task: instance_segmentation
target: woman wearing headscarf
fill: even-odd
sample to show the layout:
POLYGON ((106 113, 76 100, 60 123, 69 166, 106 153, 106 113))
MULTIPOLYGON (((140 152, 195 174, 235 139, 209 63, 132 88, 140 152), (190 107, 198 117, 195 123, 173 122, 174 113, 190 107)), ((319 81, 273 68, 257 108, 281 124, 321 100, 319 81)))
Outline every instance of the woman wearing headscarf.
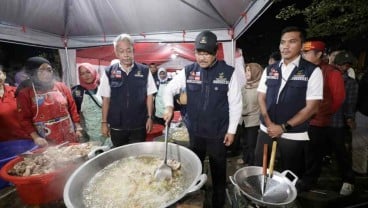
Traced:
POLYGON ((166 87, 169 81, 166 69, 164 68, 159 68, 158 72, 157 73, 157 79, 159 83, 158 86, 158 90, 155 99, 155 116, 156 122, 162 125, 166 124, 165 123, 163 116, 165 109, 163 98, 163 95, 166 87))
POLYGON ((17 95, 18 111, 20 118, 20 123, 23 128, 32 138, 37 145, 41 146, 45 146, 49 143, 58 144, 66 141, 77 142, 77 138, 81 137, 82 135, 81 131, 83 130, 80 125, 80 120, 75 103, 72 97, 70 89, 64 84, 55 80, 54 74, 54 70, 51 66, 50 62, 46 59, 41 57, 31 57, 26 61, 25 66, 26 72, 30 75, 30 79, 23 81, 16 91, 18 91, 17 95))
POLYGON ((242 116, 240 120, 241 127, 243 133, 241 137, 242 149, 243 156, 241 160, 240 158, 237 163, 241 164, 254 165, 254 153, 257 141, 258 132, 259 128, 259 122, 260 108, 258 103, 257 94, 257 88, 262 74, 263 68, 257 63, 248 63, 245 67, 245 71, 246 83, 241 92, 242 92, 243 105, 242 116))
POLYGON ((107 145, 111 147, 112 145, 110 138, 103 137, 100 130, 101 129, 102 115, 102 98, 96 95, 98 89, 100 77, 98 72, 94 69, 92 65, 88 63, 81 63, 78 68, 79 81, 80 85, 74 86, 72 89, 72 94, 77 106, 78 113, 80 115, 84 125, 84 129, 90 141, 96 141, 103 145, 107 145))
POLYGON ((0 64, 0 133, 0 141, 5 141, 9 140, 29 138, 20 126, 19 121, 17 114, 17 107, 15 95, 16 88, 12 86, 7 85, 5 82, 6 78, 6 74, 2 66, 0 64))

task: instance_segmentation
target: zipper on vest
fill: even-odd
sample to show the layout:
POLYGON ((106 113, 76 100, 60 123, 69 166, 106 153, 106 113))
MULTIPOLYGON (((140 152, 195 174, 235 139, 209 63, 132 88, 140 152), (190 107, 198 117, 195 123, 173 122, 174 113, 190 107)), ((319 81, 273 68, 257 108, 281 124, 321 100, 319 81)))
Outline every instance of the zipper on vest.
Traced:
MULTIPOLYGON (((128 84, 126 86, 127 92, 126 96, 127 94, 126 105, 127 109, 129 109, 129 102, 130 98, 128 97, 130 97, 129 88, 129 81, 125 82, 128 84)), ((128 76, 130 75, 127 75, 127 79, 125 80, 128 80, 128 76)))
POLYGON ((203 74, 203 80, 202 82, 204 83, 205 89, 205 99, 204 101, 203 110, 206 110, 209 102, 210 86, 208 82, 208 73, 206 70, 203 74), (206 77, 205 79, 204 77, 205 75, 206 77))

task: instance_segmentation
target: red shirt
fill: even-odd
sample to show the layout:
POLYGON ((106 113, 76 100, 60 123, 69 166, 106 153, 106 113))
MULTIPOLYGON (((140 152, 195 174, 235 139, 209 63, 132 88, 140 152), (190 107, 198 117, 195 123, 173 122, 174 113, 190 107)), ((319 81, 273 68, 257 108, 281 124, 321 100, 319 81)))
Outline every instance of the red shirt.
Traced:
POLYGON ((12 86, 4 85, 4 94, 2 98, 0 98, 0 141, 4 141, 8 140, 19 139, 30 138, 30 136, 25 133, 21 128, 17 112, 17 106, 16 99, 14 95, 16 88, 12 86))
POLYGON ((323 87, 323 99, 320 104, 319 109, 316 115, 310 120, 310 125, 321 127, 328 126, 331 121, 331 117, 342 105, 345 98, 345 94, 344 81, 342 76, 340 72, 333 66, 322 62, 319 66, 322 70, 324 86, 323 87))

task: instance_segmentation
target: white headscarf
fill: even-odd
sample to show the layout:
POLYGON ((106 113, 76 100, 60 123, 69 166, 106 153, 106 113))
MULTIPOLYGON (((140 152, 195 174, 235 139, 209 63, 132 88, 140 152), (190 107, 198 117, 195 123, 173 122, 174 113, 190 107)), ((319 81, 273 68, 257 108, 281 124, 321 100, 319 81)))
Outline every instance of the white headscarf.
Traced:
POLYGON ((157 75, 158 79, 160 82, 160 83, 164 83, 167 82, 168 78, 167 72, 165 68, 159 68, 158 71, 157 75), (160 72, 164 72, 166 76, 165 77, 163 80, 160 76, 160 72))

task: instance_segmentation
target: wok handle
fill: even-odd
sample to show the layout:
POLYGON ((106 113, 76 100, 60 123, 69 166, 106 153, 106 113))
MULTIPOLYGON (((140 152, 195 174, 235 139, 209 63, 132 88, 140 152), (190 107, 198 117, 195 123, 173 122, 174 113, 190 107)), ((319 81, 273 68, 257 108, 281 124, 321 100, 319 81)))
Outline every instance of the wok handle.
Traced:
POLYGON ((289 179, 290 180, 286 175, 289 174, 293 176, 294 178, 291 182, 295 187, 296 181, 297 183, 298 178, 294 173, 289 170, 286 170, 282 172, 281 175, 285 178, 289 179))
POLYGON ((277 142, 275 141, 273 141, 272 148, 271 156, 270 160, 269 175, 271 177, 273 176, 274 164, 276 153, 277 142))
POLYGON ((108 146, 100 146, 96 148, 94 148, 88 153, 87 158, 89 159, 93 158, 102 153, 110 149, 110 147, 108 146))
POLYGON ((262 168, 263 166, 262 172, 263 176, 266 176, 267 174, 267 160, 268 148, 268 144, 264 144, 263 153, 263 164, 262 168))
POLYGON ((207 180, 207 175, 205 174, 201 174, 197 179, 195 184, 192 186, 188 188, 187 194, 192 193, 199 190, 206 182, 207 180))
POLYGON ((229 179, 232 184, 237 187, 238 186, 236 182, 235 181, 234 177, 233 176, 229 176, 229 179))

